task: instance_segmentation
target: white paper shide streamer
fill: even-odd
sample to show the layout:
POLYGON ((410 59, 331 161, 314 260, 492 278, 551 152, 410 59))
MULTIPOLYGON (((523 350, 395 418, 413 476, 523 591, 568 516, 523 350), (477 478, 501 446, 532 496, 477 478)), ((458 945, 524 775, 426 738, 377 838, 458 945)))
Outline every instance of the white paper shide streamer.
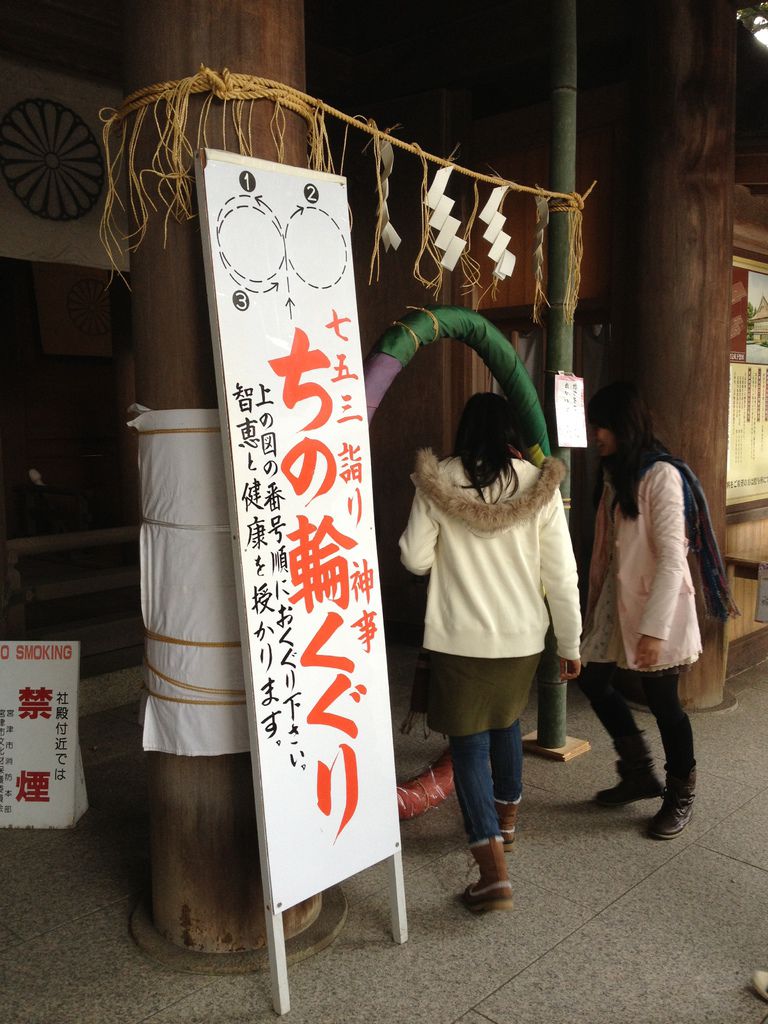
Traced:
POLYGON ((436 247, 442 251, 441 265, 450 271, 453 270, 467 244, 467 240, 456 237, 461 221, 450 214, 456 202, 444 193, 454 167, 442 167, 436 172, 427 195, 427 206, 433 211, 429 221, 429 226, 435 234, 433 241, 436 247))
POLYGON ((515 267, 516 257, 507 248, 512 236, 503 230, 506 218, 500 211, 500 207, 508 191, 507 186, 498 186, 492 190, 491 194, 483 209, 478 216, 487 226, 482 238, 491 244, 488 256, 494 264, 493 276, 501 282, 511 275, 515 267))

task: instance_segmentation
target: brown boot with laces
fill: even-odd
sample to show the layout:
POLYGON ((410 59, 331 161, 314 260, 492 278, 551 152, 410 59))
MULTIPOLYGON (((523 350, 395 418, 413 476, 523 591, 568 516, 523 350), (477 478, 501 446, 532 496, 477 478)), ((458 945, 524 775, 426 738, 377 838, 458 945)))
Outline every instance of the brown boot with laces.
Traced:
POLYGON ((472 913, 491 910, 513 910, 512 892, 505 861, 502 841, 500 837, 492 837, 472 844, 470 850, 480 870, 480 879, 465 890, 461 897, 463 903, 472 913))

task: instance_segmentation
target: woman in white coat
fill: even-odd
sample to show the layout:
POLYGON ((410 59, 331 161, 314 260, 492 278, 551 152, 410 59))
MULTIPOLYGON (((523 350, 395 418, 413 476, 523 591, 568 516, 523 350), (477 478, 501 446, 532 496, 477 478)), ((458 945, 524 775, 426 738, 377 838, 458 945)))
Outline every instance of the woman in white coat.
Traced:
POLYGON ((518 453, 511 409, 506 399, 491 393, 474 395, 465 406, 458 429, 454 457, 439 462, 430 450, 420 452, 412 479, 417 488, 408 524, 400 540, 402 562, 413 574, 430 575, 423 646, 432 652, 427 716, 430 727, 449 736, 456 790, 471 850, 480 870, 480 880, 467 888, 461 899, 470 910, 508 910, 513 905, 503 850, 511 849, 521 788, 522 750, 519 722, 543 648, 549 620, 541 589, 546 590, 560 656, 562 679, 573 678, 579 673, 580 616, 576 565, 558 486, 565 469, 556 459, 548 459, 540 471, 518 453))
POLYGON ((723 619, 733 611, 723 567, 712 532, 705 498, 689 466, 669 455, 654 435, 650 412, 632 384, 617 382, 598 391, 589 402, 588 411, 602 470, 589 584, 589 597, 581 651, 585 669, 579 683, 618 751, 619 784, 596 794, 597 803, 614 806, 663 795, 662 807, 650 822, 649 834, 656 839, 672 839, 682 832, 692 815, 696 776, 692 727, 678 697, 679 670, 699 658, 701 644, 692 579, 687 560, 690 535, 697 548, 709 611, 723 619), (656 718, 666 758, 666 784, 663 788, 654 771, 649 748, 623 696, 612 685, 618 667, 638 674, 649 708, 656 718))

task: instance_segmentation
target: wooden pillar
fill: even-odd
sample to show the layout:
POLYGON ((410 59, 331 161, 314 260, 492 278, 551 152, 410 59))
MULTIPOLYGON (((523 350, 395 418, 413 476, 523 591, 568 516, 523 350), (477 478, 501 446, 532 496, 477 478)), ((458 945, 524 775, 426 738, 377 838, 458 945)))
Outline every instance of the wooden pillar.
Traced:
POLYGON ((136 400, 134 349, 131 334, 131 297, 127 287, 118 277, 112 281, 109 293, 111 306, 112 346, 114 373, 114 407, 118 430, 119 493, 118 520, 119 525, 133 525, 140 521, 139 481, 138 474, 138 438, 135 431, 125 429, 126 422, 133 417, 127 411, 136 400))
MULTIPOLYGON (((575 0, 550 0, 551 80, 550 172, 549 188, 561 192, 575 191, 577 86, 577 21, 575 0)), ((573 324, 566 322, 565 307, 568 279, 569 227, 566 212, 552 211, 548 234, 548 257, 547 288, 548 292, 546 368, 546 409, 548 430, 554 454, 566 464, 567 474, 561 485, 562 495, 569 507, 571 456, 570 449, 555 446, 556 430, 554 402, 554 379, 559 371, 571 372, 573 364, 573 324)), ((537 677, 538 691, 537 746, 544 748, 562 748, 566 743, 567 687, 560 681, 560 663, 554 631, 550 625, 537 677)))
MULTIPOLYGON (((262 895, 248 754, 193 758, 149 753, 153 914, 156 930, 178 945, 211 953, 259 948, 265 944, 262 895)), ((195 75, 201 63, 219 72, 224 68, 279 80, 304 89, 303 3, 297 0, 138 0, 124 5, 125 73, 126 93, 159 82, 195 75)), ((137 401, 154 409, 215 407, 217 402, 209 328, 199 223, 169 221, 165 247, 163 207, 151 217, 146 237, 131 258, 132 309, 137 401)), ((263 103, 254 105, 250 129, 256 155, 276 159, 269 124, 273 109, 263 103)), ((286 163, 305 165, 305 124, 287 112, 286 163)), ((316 896, 283 915, 286 937, 298 933, 317 915, 322 897, 316 896)), ((149 168, 156 139, 147 131, 137 155, 137 166, 149 168)), ((207 145, 224 149, 220 118, 209 118, 207 145)), ((200 96, 190 101, 190 138, 194 146, 200 96)))
MULTIPOLYGON (((668 447, 688 461, 704 484, 719 542, 724 543, 728 399, 728 336, 730 312, 734 162, 735 6, 728 0, 712 0, 704 5, 696 0, 652 0, 637 11, 637 57, 629 116, 635 127, 632 192, 629 197, 628 258, 624 285, 629 294, 629 317, 622 333, 627 374, 637 381, 654 411, 658 434, 668 447)), ((723 700, 724 638, 722 627, 700 614, 705 653, 691 672, 681 676, 681 694, 692 708, 714 707, 723 700)))
POLYGON ((7 540, 7 529, 5 507, 6 498, 5 493, 3 463, 2 434, 0 434, 0 574, 0 634, 0 640, 10 638, 7 631, 8 625, 8 619, 7 614, 10 595, 10 569, 8 561, 7 540))

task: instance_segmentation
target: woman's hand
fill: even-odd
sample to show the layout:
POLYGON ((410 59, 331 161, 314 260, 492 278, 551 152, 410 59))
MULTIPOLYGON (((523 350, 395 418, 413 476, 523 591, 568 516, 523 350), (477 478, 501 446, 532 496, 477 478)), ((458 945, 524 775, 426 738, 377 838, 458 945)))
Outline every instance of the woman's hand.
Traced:
POLYGON ((663 641, 659 638, 654 637, 647 635, 641 635, 637 645, 635 657, 637 668, 641 670, 647 668, 651 668, 659 663, 661 649, 663 641))
POLYGON ((560 680, 564 681, 578 677, 581 671, 581 663, 580 659, 567 659, 560 657, 560 680))

